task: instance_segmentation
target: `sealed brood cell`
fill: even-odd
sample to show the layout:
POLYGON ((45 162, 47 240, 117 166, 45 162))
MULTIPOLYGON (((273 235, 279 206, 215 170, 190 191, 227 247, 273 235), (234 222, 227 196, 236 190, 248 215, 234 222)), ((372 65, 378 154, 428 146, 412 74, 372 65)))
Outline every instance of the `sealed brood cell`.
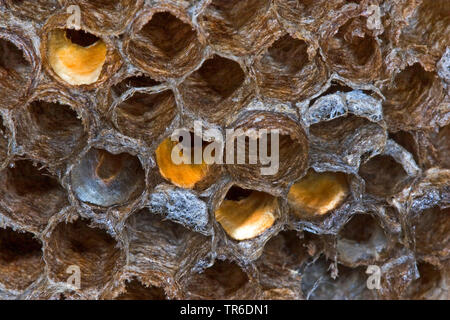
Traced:
POLYGON ((230 0, 212 0, 199 17, 199 22, 207 34, 209 42, 220 51, 228 52, 239 55, 242 55, 254 52, 268 43, 281 31, 276 18, 271 10, 271 1, 265 0, 252 0, 248 1, 230 0))
POLYGON ((246 188, 269 191, 277 191, 287 186, 289 182, 297 179, 303 175, 307 166, 309 145, 305 132, 301 126, 290 118, 281 114, 262 111, 248 111, 241 114, 238 120, 230 126, 235 130, 232 136, 227 136, 225 156, 227 170, 239 184, 246 188))
POLYGON ((248 98, 249 94, 249 84, 246 80, 246 76, 238 62, 216 55, 205 61, 199 69, 193 73, 179 86, 183 101, 188 108, 207 120, 215 122, 223 122, 234 113, 242 107, 248 98))
POLYGON ((383 105, 384 116, 391 130, 410 130, 430 128, 436 126, 443 115, 443 111, 438 107, 444 97, 444 91, 440 80, 435 72, 428 72, 419 64, 417 63, 408 67, 396 74, 392 84, 389 84, 383 88, 382 92, 386 99, 383 105))
POLYGON ((91 148, 82 158, 78 164, 73 168, 70 174, 72 188, 74 193, 81 201, 104 207, 121 204, 129 201, 133 201, 141 195, 145 187, 145 172, 138 158, 127 153, 122 153, 114 154, 102 149, 91 148))
POLYGON ((159 173, 162 177, 176 186, 189 189, 204 189, 211 185, 217 178, 215 174, 220 175, 221 169, 218 164, 211 163, 215 158, 215 152, 221 152, 221 148, 218 143, 205 141, 198 135, 188 130, 182 129, 178 138, 170 136, 164 139, 155 150, 156 160, 159 173), (205 155, 211 155, 211 159, 207 160, 205 155))
POLYGON ((218 299, 251 299, 255 294, 254 289, 246 273, 235 263, 227 261, 216 260, 213 266, 210 267, 198 274, 192 274, 183 279, 183 285, 185 294, 183 298, 196 300, 201 299, 215 300, 218 299))
POLYGON ((19 224, 24 226, 33 231, 41 231, 46 225, 51 217, 59 212, 62 208, 68 204, 66 191, 62 187, 54 176, 39 164, 36 164, 29 160, 17 160, 0 172, 1 180, 5 182, 0 186, 0 196, 2 200, 1 209, 3 214, 19 224))
POLYGON ((138 279, 134 278, 127 282, 125 289, 125 292, 121 293, 118 297, 114 298, 117 300, 164 300, 168 298, 166 298, 164 290, 160 288, 152 286, 148 287, 143 285, 138 279))
POLYGON ((24 108, 17 112, 15 122, 17 129, 17 142, 38 159, 51 165, 55 165, 59 162, 72 156, 83 148, 87 139, 88 124, 86 119, 87 115, 83 111, 78 102, 73 100, 58 89, 35 95, 27 102, 24 108))
POLYGON ((251 239, 260 235, 272 226, 279 215, 279 204, 277 198, 269 194, 253 190, 243 189, 237 186, 232 186, 228 191, 224 199, 215 211, 215 216, 216 220, 230 237, 236 240, 244 240, 251 239))
POLYGON ((199 35, 184 12, 177 8, 171 7, 171 11, 163 8, 149 9, 143 10, 133 25, 131 33, 125 41, 126 52, 133 63, 140 67, 157 80, 162 80, 169 77, 179 77, 185 74, 196 66, 200 62, 203 57, 204 44, 200 40, 199 35))
POLYGON ((287 197, 292 213, 301 218, 309 218, 322 216, 339 207, 346 199, 350 192, 349 185, 346 174, 339 172, 317 172, 310 169, 307 174, 291 186, 287 197))
POLYGON ((24 232, 8 228, 0 228, 0 288, 13 293, 20 293, 30 286, 33 282, 37 280, 44 271, 44 263, 42 259, 42 245, 40 241, 34 237, 34 235, 28 232, 24 232))
POLYGON ((8 108, 12 108, 18 104, 20 100, 29 90, 33 83, 33 77, 38 68, 35 60, 35 56, 27 39, 21 35, 16 29, 17 34, 11 34, 0 27, 0 107, 8 108))
POLYGON ((308 43, 287 34, 276 40, 256 61, 254 65, 257 83, 262 93, 267 96, 276 98, 292 100, 302 100, 320 90, 327 78, 327 71, 323 63, 318 56, 310 58, 308 54, 308 43))
POLYGON ((129 249, 132 265, 127 266, 127 273, 140 278, 142 283, 148 286, 156 286, 165 289, 169 297, 179 296, 181 294, 179 286, 173 281, 177 275, 189 274, 189 269, 196 265, 198 260, 202 259, 210 251, 210 246, 208 238, 198 233, 189 230, 185 228, 180 224, 165 220, 147 209, 144 209, 131 215, 126 221, 125 230, 129 243, 129 249))
POLYGON ((177 109, 174 95, 171 89, 159 92, 152 93, 146 92, 136 92, 119 103, 114 107, 113 118, 115 125, 122 133, 131 137, 141 139, 151 145, 169 128, 176 115, 177 109))
MULTIPOLYGON (((107 80, 120 66, 122 62, 110 38, 100 33, 88 25, 83 25, 80 30, 67 27, 66 22, 67 17, 63 14, 59 14, 51 17, 43 28, 41 38, 41 48, 40 48, 43 64, 50 75, 59 82, 68 87, 82 86, 84 88, 91 89, 99 86, 107 80)), ((89 21, 94 18, 88 13, 83 12, 83 21, 89 21)))
POLYGON ((74 270, 80 270, 80 288, 74 288, 89 295, 90 293, 94 297, 107 287, 115 280, 120 269, 125 263, 124 255, 115 239, 110 236, 105 230, 92 226, 89 220, 79 219, 73 222, 59 222, 50 232, 47 236, 47 243, 44 251, 45 261, 47 262, 49 278, 53 281, 67 283, 74 270))

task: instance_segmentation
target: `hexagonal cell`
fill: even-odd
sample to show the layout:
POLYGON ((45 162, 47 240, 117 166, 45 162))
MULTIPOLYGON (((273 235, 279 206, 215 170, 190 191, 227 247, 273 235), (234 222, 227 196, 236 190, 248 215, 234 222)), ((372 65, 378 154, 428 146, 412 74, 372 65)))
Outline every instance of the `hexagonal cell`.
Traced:
POLYGON ((296 122, 290 118, 281 114, 263 111, 249 111, 242 114, 236 122, 228 127, 235 129, 233 135, 227 135, 225 158, 227 170, 238 183, 245 188, 272 191, 278 191, 303 175, 307 165, 309 146, 304 129, 296 122))
POLYGON ((88 12, 91 14, 87 17, 87 21, 82 21, 88 25, 91 25, 100 32, 106 34, 112 34, 117 35, 123 32, 128 25, 132 20, 138 9, 142 7, 143 1, 141 0, 112 0, 114 1, 106 0, 79 0, 75 2, 80 8, 81 13, 88 12))
POLYGON ((242 87, 245 80, 245 75, 238 63, 229 59, 214 55, 213 57, 205 61, 200 68, 192 74, 179 86, 181 94, 185 103, 189 108, 203 117, 211 121, 223 121, 226 117, 240 108, 246 99, 242 95, 248 95, 242 87), (236 104, 237 97, 239 97, 240 102, 236 104))
POLYGON ((80 288, 83 291, 91 289, 98 290, 102 290, 114 277, 118 271, 124 264, 124 257, 115 239, 108 234, 104 230, 90 226, 89 220, 79 219, 73 223, 61 222, 54 228, 48 236, 48 241, 44 251, 45 259, 48 266, 49 277, 54 281, 66 283, 71 273, 67 271, 70 266, 79 266, 81 279, 80 288))
POLYGON ((315 162, 330 162, 332 163, 336 161, 336 156, 340 158, 346 165, 350 165, 357 169, 361 163, 373 154, 379 153, 383 151, 387 140, 387 135, 383 127, 364 118, 349 113, 349 115, 339 117, 332 120, 319 122, 310 126, 310 141, 311 149, 314 149, 315 162))
POLYGON ((104 207, 121 204, 126 202, 135 200, 144 191, 145 185, 145 172, 138 158, 127 153, 113 154, 105 150, 93 148, 86 153, 78 164, 71 170, 71 180, 74 193, 81 201, 104 207))
POLYGON ((428 263, 424 262, 420 262, 417 266, 419 274, 419 278, 413 281, 410 286, 405 296, 409 299, 422 300, 448 300, 448 284, 449 280, 446 281, 445 276, 446 270, 440 270, 436 267, 428 263))
MULTIPOLYGON (((436 0, 432 1, 423 1, 414 11, 408 21, 409 23, 401 30, 400 43, 407 49, 414 48, 418 55, 422 54, 424 49, 418 47, 422 46, 426 49, 426 53, 432 56, 433 60, 437 57, 442 55, 448 45, 448 39, 447 35, 449 31, 450 20, 448 12, 448 2, 445 0, 436 0)), ((434 65, 436 61, 430 62, 434 65)))
POLYGON ((14 293, 19 293, 24 290, 34 282, 44 271, 44 262, 42 259, 42 245, 40 241, 35 238, 33 234, 26 232, 16 231, 10 228, 0 228, 0 287, 14 293))
POLYGON ((59 183, 57 179, 50 174, 47 170, 28 160, 18 160, 7 168, 0 172, 0 179, 5 182, 0 187, 0 196, 4 214, 13 220, 34 230, 42 230, 45 226, 51 217, 68 204, 67 196, 66 192, 59 183))
POLYGON ((444 92, 441 81, 435 72, 428 72, 418 63, 407 67, 396 75, 392 84, 382 88, 382 92, 386 99, 383 105, 384 116, 391 130, 403 130, 405 131, 423 128, 435 127, 437 121, 441 115, 437 107, 444 97, 444 92))
POLYGON ((346 174, 339 172, 316 172, 312 169, 301 179, 292 185, 288 194, 288 201, 293 213, 299 217, 318 217, 324 215, 337 208, 345 201, 350 192, 346 174))
POLYGON ((4 35, 0 34, 0 90, 1 94, 0 101, 0 106, 7 107, 12 107, 17 104, 18 101, 26 92, 31 83, 32 73, 32 67, 28 57, 24 53, 24 49, 17 44, 9 40, 4 35))
POLYGON ((450 254, 450 208, 442 209, 438 207, 434 207, 420 212, 420 213, 415 214, 412 220, 412 224, 415 240, 415 250, 421 255, 430 256, 434 256, 440 259, 444 259, 450 254))
POLYGON ((185 299, 205 299, 209 300, 234 299, 241 299, 251 292, 248 287, 249 283, 248 277, 237 264, 227 261, 217 260, 213 266, 200 273, 190 275, 184 284, 185 292, 186 292, 185 299))
POLYGON ((190 21, 183 12, 173 12, 164 11, 150 12, 143 10, 135 25, 133 33, 127 41, 126 45, 126 49, 131 60, 157 80, 162 80, 168 77, 179 77, 186 73, 198 63, 202 60, 204 45, 200 43, 197 33, 190 21))
POLYGON ((103 40, 92 34, 83 30, 67 29, 54 29, 49 32, 46 39, 47 53, 49 64, 54 73, 62 80, 70 85, 88 85, 96 83, 100 77, 107 58, 107 45, 103 40))
POLYGON ((115 300, 163 300, 167 299, 164 290, 160 288, 152 286, 149 287, 144 285, 138 280, 134 278, 130 280, 132 281, 128 281, 126 285, 125 292, 119 295, 115 300))
POLYGON ((210 179, 217 178, 211 176, 211 172, 212 165, 207 164, 203 156, 200 163, 196 163, 195 156, 197 146, 195 145, 196 141, 201 141, 202 154, 206 147, 209 143, 203 140, 198 136, 190 132, 190 141, 183 142, 183 137, 179 137, 179 141, 172 141, 170 137, 164 139, 155 151, 158 168, 162 177, 179 187, 192 189, 193 188, 203 187, 208 183, 210 179), (180 149, 179 155, 183 163, 177 164, 172 155, 173 150, 179 147, 184 147, 184 151, 180 149))
POLYGON ((28 105, 25 112, 18 115, 17 128, 17 139, 18 143, 24 146, 29 152, 37 155, 42 158, 42 161, 47 161, 52 164, 59 160, 67 158, 80 151, 86 141, 87 134, 81 118, 72 106, 66 104, 41 100, 35 100, 28 105))
POLYGON ((378 78, 382 61, 381 52, 379 45, 375 38, 367 28, 367 22, 360 17, 351 19, 341 26, 336 34, 331 38, 325 40, 322 44, 325 50, 326 57, 328 58, 327 62, 330 63, 332 69, 341 75, 354 81, 372 81, 378 78))
POLYGON ((271 298, 294 299, 301 299, 301 276, 298 270, 313 256, 320 250, 314 240, 315 238, 309 233, 305 232, 302 239, 299 233, 292 231, 283 231, 269 240, 265 246, 263 253, 256 263, 259 274, 259 282, 268 297, 271 298))
POLYGON ((260 235, 272 226, 279 215, 279 206, 277 198, 269 194, 252 190, 244 189, 237 186, 232 186, 228 191, 224 199, 215 212, 215 217, 228 235, 235 240, 244 240, 251 239, 260 235))
POLYGON ((129 252, 134 262, 133 266, 128 272, 139 277, 142 283, 151 284, 154 286, 163 287, 170 285, 167 281, 168 278, 173 278, 178 273, 188 268, 192 267, 191 263, 209 252, 210 248, 208 238, 198 233, 189 230, 185 228, 180 224, 167 220, 163 219, 158 215, 151 212, 147 209, 143 209, 129 216, 124 227, 129 240, 129 252))
POLYGON ((308 265, 304 270, 301 285, 304 297, 309 300, 369 300, 376 299, 376 293, 368 289, 366 281, 368 276, 365 272, 365 268, 361 267, 353 268, 349 268, 338 264, 338 272, 337 277, 333 280, 331 266, 333 262, 322 257, 308 265))
POLYGON ((274 42, 261 57, 255 62, 256 78, 258 84, 263 94, 270 97, 287 99, 292 100, 302 100, 309 96, 314 94, 322 87, 326 80, 327 76, 327 72, 321 60, 317 57, 310 60, 307 53, 308 45, 305 41, 294 38, 287 34, 274 42))
POLYGON ((267 0, 252 0, 248 1, 230 0, 212 0, 200 16, 198 21, 208 34, 208 39, 210 43, 220 49, 220 51, 231 52, 235 54, 241 55, 253 52, 271 40, 275 33, 279 31, 279 27, 276 22, 272 12, 270 11, 271 5, 271 1, 267 0))
POLYGON ((359 174, 365 181, 366 192, 379 197, 388 197, 400 191, 403 187, 408 178, 408 176, 402 165, 395 161, 391 156, 381 155, 377 155, 364 164, 362 164, 359 170, 359 174))
POLYGON ((22 0, 18 1, 14 0, 6 0, 6 5, 9 10, 15 15, 23 19, 29 19, 44 22, 47 17, 61 8, 61 1, 57 0, 22 0))
POLYGON ((115 109, 115 122, 119 130, 123 133, 131 137, 142 139, 151 145, 158 138, 165 132, 172 122, 176 115, 177 109, 174 95, 171 89, 157 93, 149 94, 150 93, 137 92, 123 102, 119 103, 115 109))
POLYGON ((382 254, 386 253, 389 243, 389 241, 383 229, 375 218, 369 214, 355 214, 343 227, 339 232, 336 249, 338 254, 338 258, 340 262, 351 266, 365 264, 372 264, 380 259, 382 254))

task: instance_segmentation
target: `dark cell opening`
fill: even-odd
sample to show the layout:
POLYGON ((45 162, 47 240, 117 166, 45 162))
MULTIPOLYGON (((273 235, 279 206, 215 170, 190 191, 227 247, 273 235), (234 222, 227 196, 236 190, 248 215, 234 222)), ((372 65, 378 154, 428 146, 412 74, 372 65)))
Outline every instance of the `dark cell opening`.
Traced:
POLYGON ((99 39, 98 37, 94 35, 83 30, 66 29, 66 37, 74 44, 76 44, 83 47, 88 47, 92 45, 98 41, 99 39))

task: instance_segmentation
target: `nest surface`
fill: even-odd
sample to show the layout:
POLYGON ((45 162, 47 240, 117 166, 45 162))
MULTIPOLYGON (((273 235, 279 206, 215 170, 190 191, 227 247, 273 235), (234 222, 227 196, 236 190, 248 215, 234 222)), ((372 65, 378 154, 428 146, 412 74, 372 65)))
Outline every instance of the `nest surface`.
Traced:
POLYGON ((0 0, 0 298, 7 299, 450 299, 450 6, 449 0, 113 0, 0 0), (207 150, 212 141, 193 132, 196 119, 205 129, 279 130, 279 168, 274 175, 261 175, 263 163, 175 165, 170 159, 172 131, 184 127, 207 150), (368 289, 366 269, 373 264, 381 270, 380 289, 368 289), (76 5, 81 14, 80 31, 67 26, 76 5), (80 270, 80 287, 73 281, 74 270, 80 270))

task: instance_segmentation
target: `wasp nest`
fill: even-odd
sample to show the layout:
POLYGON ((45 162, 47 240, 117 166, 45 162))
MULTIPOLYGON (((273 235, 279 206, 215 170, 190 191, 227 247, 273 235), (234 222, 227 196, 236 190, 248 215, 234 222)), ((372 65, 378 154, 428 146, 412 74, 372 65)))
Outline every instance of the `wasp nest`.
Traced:
POLYGON ((450 5, 448 0, 200 0, 107 0, 0 0, 0 298, 9 299, 450 299, 450 5), (368 288, 366 272, 375 269, 379 271, 379 287, 368 288), (186 133, 176 141, 171 134, 179 128, 186 133), (180 145, 191 147, 192 155, 176 148, 180 145), (245 153, 256 145, 260 153, 245 153), (213 162, 197 155, 211 154, 213 162))

